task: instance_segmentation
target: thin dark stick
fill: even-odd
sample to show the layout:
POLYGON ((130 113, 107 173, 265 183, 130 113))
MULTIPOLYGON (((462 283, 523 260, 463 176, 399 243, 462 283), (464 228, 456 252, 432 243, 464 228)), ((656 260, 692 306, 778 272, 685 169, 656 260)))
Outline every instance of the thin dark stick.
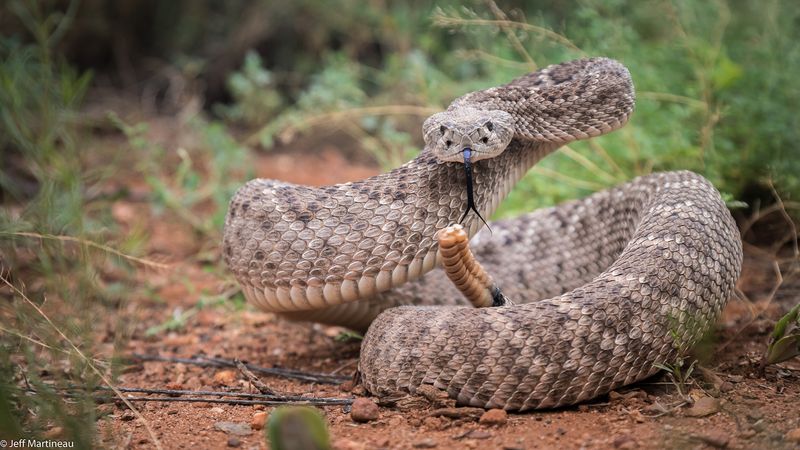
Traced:
MULTIPOLYGON (((349 377, 338 375, 305 372, 297 370, 278 368, 269 368, 251 364, 244 364, 247 368, 254 372, 315 383, 326 384, 340 384, 348 380, 349 377)), ((207 357, 191 358, 170 357, 158 355, 154 355, 132 354, 128 359, 143 361, 156 361, 180 363, 204 367, 236 367, 235 363, 231 360, 207 357)))
POLYGON ((244 377, 247 378, 250 383, 263 394, 275 396, 280 396, 275 391, 270 388, 264 383, 254 374, 248 369, 244 363, 237 359, 234 360, 237 368, 244 377))
MULTIPOLYGON (((351 399, 319 399, 299 401, 291 400, 248 400, 226 399, 220 399, 196 397, 126 397, 126 400, 133 402, 138 401, 177 402, 201 402, 225 404, 236 405, 263 405, 267 406, 290 405, 305 405, 318 406, 341 405, 350 405, 354 401, 351 399)), ((120 400, 116 397, 96 397, 95 400, 99 402, 112 402, 120 400)))
MULTIPOLYGON (((257 399, 278 400, 290 400, 295 401, 314 400, 319 398, 314 397, 296 396, 286 395, 288 396, 250 393, 236 392, 214 391, 175 390, 166 389, 130 388, 118 388, 119 391, 133 393, 159 394, 175 396, 186 395, 195 395, 224 396, 257 399)), ((102 388, 98 387, 97 390, 109 390, 106 388, 102 388)), ((321 398, 326 401, 329 398, 321 398)))

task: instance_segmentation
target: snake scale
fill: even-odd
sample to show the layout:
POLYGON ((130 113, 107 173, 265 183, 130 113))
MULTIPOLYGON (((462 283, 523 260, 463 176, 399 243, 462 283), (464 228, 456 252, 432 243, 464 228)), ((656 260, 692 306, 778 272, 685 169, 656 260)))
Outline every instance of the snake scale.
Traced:
POLYGON ((481 231, 482 223, 473 213, 463 221, 474 254, 515 305, 483 308, 472 308, 438 269, 437 231, 459 221, 466 204, 463 150, 472 150, 476 211, 487 218, 532 165, 567 142, 603 134, 625 125, 634 107, 634 88, 626 67, 606 58, 589 58, 553 65, 500 86, 468 94, 454 101, 446 111, 431 116, 423 126, 426 147, 417 158, 394 170, 362 181, 317 188, 261 179, 249 181, 232 199, 226 220, 223 247, 224 258, 251 303, 293 319, 333 323, 366 331, 358 367, 366 389, 376 395, 411 392, 426 384, 445 390, 460 404, 518 410, 564 406, 587 400, 656 373, 655 363, 671 363, 708 331, 729 297, 741 270, 742 250, 738 229, 716 189, 701 176, 687 171, 651 174, 585 198, 492 224, 492 233, 481 231))

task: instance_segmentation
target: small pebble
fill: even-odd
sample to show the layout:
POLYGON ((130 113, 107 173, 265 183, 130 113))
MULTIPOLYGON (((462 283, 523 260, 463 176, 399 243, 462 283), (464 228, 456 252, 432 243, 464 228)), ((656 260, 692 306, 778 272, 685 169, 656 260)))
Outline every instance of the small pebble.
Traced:
POLYGON ((697 399, 692 407, 686 409, 684 413, 687 417, 705 417, 719 412, 720 408, 720 404, 718 399, 711 397, 702 397, 697 399))
POLYGON ((232 384, 236 381, 237 377, 237 373, 232 370, 223 370, 216 373, 213 378, 214 383, 218 385, 223 385, 228 386, 232 384))
POLYGON ((637 444, 633 437, 624 433, 623 435, 616 436, 613 440, 613 444, 614 448, 622 449, 624 450, 628 450, 637 448, 637 444))
POLYGON ((412 444, 412 447, 417 448, 434 448, 438 445, 436 441, 430 438, 426 438, 416 442, 412 444))
POLYGON ((791 430, 785 434, 785 440, 792 442, 800 443, 800 427, 799 427, 792 430, 791 430))
POLYGON ((491 409, 482 414, 478 422, 483 425, 489 425, 491 426, 495 425, 499 426, 507 423, 508 416, 505 410, 499 409, 491 409))
POLYGON ((725 448, 729 445, 730 438, 728 434, 720 431, 710 431, 700 435, 696 436, 697 439, 706 444, 713 447, 718 448, 725 448))
POLYGON ((244 423, 230 422, 214 422, 214 428, 220 431, 236 436, 246 436, 252 434, 252 430, 249 424, 244 423))
POLYGON ((238 438, 234 437, 230 437, 227 441, 227 446, 230 447, 238 447, 241 445, 241 441, 238 438))
POLYGON ((377 420, 379 416, 379 409, 375 402, 367 398, 358 398, 353 402, 350 415, 353 421, 358 422, 367 422, 377 420))
POLYGON ((259 430, 263 429, 267 418, 267 413, 263 411, 259 411, 254 414, 250 423, 251 428, 255 430, 259 430))

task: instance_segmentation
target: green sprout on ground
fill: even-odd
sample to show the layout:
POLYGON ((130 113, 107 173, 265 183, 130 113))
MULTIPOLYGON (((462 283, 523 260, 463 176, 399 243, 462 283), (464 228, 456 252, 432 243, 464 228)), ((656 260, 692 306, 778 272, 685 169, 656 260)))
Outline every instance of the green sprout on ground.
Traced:
POLYGON ((325 420, 318 409, 309 407, 280 407, 273 411, 269 418, 267 430, 268 443, 273 450, 324 450, 331 449, 330 439, 325 420))
POLYGON ((800 355, 800 304, 798 304, 777 322, 770 336, 769 344, 764 357, 763 365, 774 364, 786 361, 800 355))
POLYGON ((364 337, 362 334, 347 330, 346 331, 342 331, 335 336, 334 340, 338 342, 363 341, 364 337))
POLYGON ((677 359, 674 363, 654 363, 653 366, 665 371, 670 381, 675 386, 681 398, 687 398, 689 389, 693 383, 691 379, 692 374, 696 366, 697 360, 692 360, 687 366, 686 364, 687 358, 682 357, 677 359))

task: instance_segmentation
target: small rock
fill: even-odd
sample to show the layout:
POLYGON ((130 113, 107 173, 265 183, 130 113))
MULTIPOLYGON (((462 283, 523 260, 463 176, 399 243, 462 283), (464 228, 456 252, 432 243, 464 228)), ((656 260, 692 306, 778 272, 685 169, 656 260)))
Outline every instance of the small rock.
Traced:
POLYGON ((255 413, 252 418, 250 424, 251 428, 255 430, 260 430, 264 428, 265 423, 267 419, 267 413, 263 411, 255 413))
POLYGON ((174 390, 180 390, 184 389, 183 383, 177 382, 171 382, 167 383, 164 387, 167 389, 174 390))
POLYGON ((503 425, 507 423, 508 416, 505 410, 499 409, 491 409, 480 415, 479 424, 492 426, 496 425, 499 426, 503 425))
POLYGON ((426 438, 415 442, 412 445, 413 448, 434 448, 438 445, 436 441, 430 438, 426 438))
POLYGON ((742 439, 749 439, 755 436, 756 436, 757 432, 751 428, 749 428, 745 430, 739 435, 742 439))
POLYGON ((427 417, 423 419, 422 425, 426 428, 430 430, 438 430, 442 429, 447 425, 446 420, 440 417, 427 417))
POLYGON ((613 440, 613 444, 614 448, 622 449, 624 450, 628 450, 637 448, 637 444, 634 438, 627 434, 626 434, 616 436, 613 440))
POLYGON ((201 381, 198 376, 193 376, 188 379, 184 384, 185 388, 191 390, 199 390, 203 385, 201 381))
POLYGON ((640 423, 644 423, 646 420, 645 416, 644 416, 640 410, 637 409, 629 411, 629 415, 635 422, 640 423))
POLYGON ((340 438, 335 440, 332 444, 332 448, 336 450, 365 450, 366 446, 365 444, 354 441, 349 439, 344 438, 340 438))
POLYGON ((720 408, 719 400, 712 397, 702 397, 697 399, 692 407, 688 408, 684 411, 685 415, 689 417, 705 417, 719 412, 720 408))
POLYGON ((238 438, 234 437, 230 437, 227 441, 227 446, 230 447, 238 447, 241 445, 241 441, 238 438))
POLYGON ((728 378, 732 383, 739 383, 743 381, 744 377, 741 375, 729 375, 728 378))
POLYGON ((764 432, 767 428, 767 423, 764 419, 760 419, 751 425, 752 429, 759 433, 764 432))
POLYGON ((749 410, 746 415, 749 421, 752 422, 756 422, 762 419, 763 419, 763 414, 760 410, 756 409, 752 409, 754 410, 749 410))
POLYGON ((792 430, 791 430, 785 434, 785 440, 792 442, 800 443, 800 427, 799 427, 792 430))
POLYGON ((236 381, 237 377, 237 373, 232 370, 223 370, 216 373, 213 378, 214 383, 218 385, 223 385, 227 386, 231 385, 236 381))
POLYGON ((724 381, 720 386, 719 390, 723 393, 726 393, 731 391, 734 390, 734 384, 728 381, 724 381))
POLYGON ((120 420, 125 421, 131 421, 135 419, 137 417, 131 412, 125 412, 120 418, 120 420))
POLYGON ((209 409, 209 412, 213 414, 220 414, 224 413, 224 409, 219 407, 211 407, 213 408, 209 409))
POLYGON ((215 422, 214 426, 217 430, 222 431, 229 434, 237 436, 247 436, 252 434, 252 430, 249 424, 244 423, 230 422, 215 422))
POLYGON ((696 439, 710 446, 717 448, 725 448, 728 446, 730 439, 729 435, 723 432, 719 431, 710 431, 700 435, 695 436, 696 439))
POLYGON ((491 438, 492 434, 484 430, 474 429, 476 430, 470 430, 465 432, 458 435, 452 436, 453 439, 458 440, 465 439, 469 439, 482 440, 491 438))
POLYGON ((353 421, 358 422, 369 422, 378 419, 379 415, 379 409, 375 402, 370 399, 364 398, 358 398, 353 402, 350 415, 353 421))

